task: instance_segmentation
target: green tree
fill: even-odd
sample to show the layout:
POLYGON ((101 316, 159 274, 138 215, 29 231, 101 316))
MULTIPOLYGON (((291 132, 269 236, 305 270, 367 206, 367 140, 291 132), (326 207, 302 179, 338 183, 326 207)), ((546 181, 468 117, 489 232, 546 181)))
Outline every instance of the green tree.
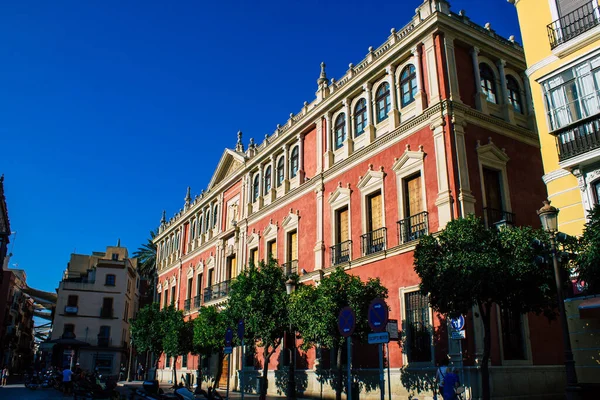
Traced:
POLYGON ((288 297, 285 285, 285 278, 282 270, 277 264, 276 260, 271 259, 267 264, 261 262, 258 267, 251 266, 243 271, 231 284, 228 306, 234 321, 244 318, 246 330, 246 338, 263 348, 263 383, 261 387, 260 399, 265 400, 267 391, 267 381, 268 365, 271 357, 281 343, 281 339, 289 326, 287 309, 288 297))
POLYGON ((532 240, 539 238, 547 242, 547 235, 541 231, 535 231, 528 227, 517 227, 501 230, 487 229, 479 218, 472 216, 451 221, 437 238, 431 235, 423 236, 416 248, 414 256, 414 267, 421 280, 420 288, 423 292, 428 293, 431 306, 435 311, 452 316, 467 313, 476 306, 483 322, 484 332, 484 350, 482 362, 482 381, 483 399, 490 399, 489 373, 488 366, 491 347, 491 312, 495 304, 502 308, 521 313, 531 312, 552 314, 552 306, 556 304, 552 267, 548 265, 539 266, 534 261, 538 251, 531 246, 532 240))
POLYGON ((164 352, 167 357, 173 357, 173 384, 177 385, 176 365, 178 356, 182 354, 186 354, 192 351, 192 344, 193 332, 192 323, 184 320, 183 312, 171 305, 162 309, 160 319, 163 326, 163 346, 164 352))
POLYGON ((366 282, 362 282, 360 278, 346 273, 343 268, 338 268, 328 276, 323 278, 318 286, 306 285, 300 285, 291 297, 290 308, 290 319, 303 340, 301 348, 306 350, 317 344, 335 350, 336 357, 335 376, 333 382, 336 389, 336 399, 341 400, 343 378, 342 360, 344 339, 338 329, 338 318, 340 310, 344 307, 349 306, 353 309, 356 315, 356 327, 354 335, 362 340, 366 339, 369 329, 367 316, 369 305, 374 298, 387 298, 388 290, 380 283, 379 279, 370 279, 366 282))
POLYGON ((575 262, 576 271, 580 279, 586 283, 586 292, 590 294, 600 293, 600 205, 596 205, 590 213, 590 218, 585 226, 583 234, 580 240, 578 252, 575 262))
MULTIPOLYGON (((197 317, 193 321, 193 342, 194 352, 202 357, 209 357, 213 354, 218 354, 218 365, 212 386, 216 386, 220 380, 223 362, 225 356, 224 351, 225 341, 224 337, 228 324, 229 319, 225 310, 221 311, 215 306, 203 307, 199 309, 197 317)), ((198 376, 198 382, 201 383, 201 376, 198 376)))
POLYGON ((157 303, 153 303, 141 308, 138 312, 135 319, 131 320, 130 330, 131 328, 132 341, 138 351, 147 351, 155 354, 158 358, 163 352, 164 327, 162 323, 162 314, 157 303))
POLYGON ((148 238, 146 243, 143 244, 134 252, 133 257, 138 259, 138 273, 142 276, 150 279, 152 284, 156 273, 156 262, 157 248, 153 241, 156 236, 156 231, 151 229, 150 234, 150 238, 148 238))

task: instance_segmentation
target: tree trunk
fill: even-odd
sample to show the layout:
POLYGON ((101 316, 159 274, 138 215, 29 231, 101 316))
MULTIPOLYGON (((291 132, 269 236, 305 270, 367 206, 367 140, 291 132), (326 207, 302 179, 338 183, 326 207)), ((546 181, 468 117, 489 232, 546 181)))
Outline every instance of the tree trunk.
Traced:
POLYGON ((484 329, 484 349, 481 368, 482 390, 482 400, 490 400, 490 390, 489 367, 489 363, 491 348, 491 304, 486 303, 484 304, 480 304, 479 307, 484 329))
POLYGON ((263 347, 263 357, 264 363, 263 361, 262 384, 260 392, 259 400, 266 400, 267 391, 268 387, 268 367, 270 359, 272 352, 268 352, 268 346, 263 347))
POLYGON ((342 356, 343 354, 342 347, 338 342, 336 352, 337 356, 336 357, 336 388, 335 386, 336 394, 336 400, 341 400, 342 390, 342 378, 343 380, 342 373, 342 356))
POLYGON ((173 385, 174 387, 177 386, 177 380, 176 365, 178 356, 174 356, 173 361, 173 385))
POLYGON ((215 377, 215 381, 213 383, 213 388, 215 389, 218 387, 220 379, 222 374, 223 362, 225 355, 222 349, 218 353, 218 360, 217 369, 215 377))

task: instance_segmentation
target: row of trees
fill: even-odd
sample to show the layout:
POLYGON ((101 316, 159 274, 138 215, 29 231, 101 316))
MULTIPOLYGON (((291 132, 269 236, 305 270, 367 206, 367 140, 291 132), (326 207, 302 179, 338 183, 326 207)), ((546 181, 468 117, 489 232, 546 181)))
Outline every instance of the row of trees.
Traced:
MULTIPOLYGON (((253 265, 241 272, 231 284, 228 301, 221 307, 201 307, 196 318, 186 321, 182 312, 171 306, 161 309, 156 303, 141 309, 131 325, 133 341, 138 350, 154 352, 157 356, 164 353, 168 357, 173 357, 175 367, 178 355, 192 353, 205 358, 217 353, 219 362, 213 385, 219 381, 223 362, 225 341, 224 336, 227 327, 236 327, 239 320, 243 319, 245 324, 245 340, 262 350, 262 381, 260 399, 266 399, 268 381, 267 377, 269 361, 278 348, 282 346, 282 338, 290 329, 302 338, 301 348, 307 350, 317 344, 334 350, 337 356, 335 366, 336 376, 331 380, 336 388, 336 398, 341 400, 342 386, 342 349, 343 340, 337 328, 337 317, 343 307, 350 306, 356 311, 357 325, 355 333, 358 337, 366 337, 368 331, 367 310, 370 303, 374 298, 387 298, 387 289, 381 285, 379 279, 370 279, 366 282, 355 276, 349 275, 341 267, 322 279, 318 286, 299 284, 297 275, 287 277, 274 259, 257 267, 253 265), (297 289, 288 296, 285 284, 290 278, 297 289)), ((177 382, 176 371, 173 367, 173 383, 177 382)))

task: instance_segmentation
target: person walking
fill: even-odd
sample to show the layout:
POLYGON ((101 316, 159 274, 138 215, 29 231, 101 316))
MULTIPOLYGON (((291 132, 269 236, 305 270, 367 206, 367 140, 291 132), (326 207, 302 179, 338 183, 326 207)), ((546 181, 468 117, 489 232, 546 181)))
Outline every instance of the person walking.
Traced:
POLYGON ((71 394, 72 390, 72 377, 73 373, 69 367, 67 366, 66 365, 62 373, 63 375, 63 383, 64 393, 67 394, 71 394))
POLYGON ((6 386, 7 384, 7 380, 9 375, 9 371, 7 366, 4 366, 4 367, 1 372, 1 378, 2 386, 6 386))
POLYGON ((459 385, 459 378, 456 369, 452 367, 448 367, 445 374, 443 387, 441 392, 444 400, 456 400, 458 397, 456 391, 459 385))
POLYGON ((435 378, 437 393, 434 393, 434 396, 437 400, 437 394, 438 392, 441 396, 442 395, 445 375, 447 372, 449 361, 447 357, 444 357, 440 362, 436 371, 436 378, 435 378))
POLYGON ((144 369, 141 363, 138 363, 137 372, 137 376, 138 380, 143 380, 144 370, 144 369))

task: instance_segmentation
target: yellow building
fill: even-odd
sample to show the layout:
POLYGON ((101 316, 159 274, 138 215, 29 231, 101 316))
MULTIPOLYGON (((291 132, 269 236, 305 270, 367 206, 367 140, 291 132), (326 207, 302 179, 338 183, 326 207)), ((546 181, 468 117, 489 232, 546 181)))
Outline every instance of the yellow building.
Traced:
POLYGON ((561 231, 573 235, 581 234, 586 218, 586 212, 600 199, 600 13, 597 0, 507 0, 517 8, 528 68, 526 72, 531 86, 531 93, 536 113, 545 173, 543 177, 552 204, 561 210, 559 220, 561 231))
MULTIPOLYGON (((507 0, 516 6, 523 38, 523 42, 528 68, 526 72, 531 88, 531 94, 536 114, 544 167, 544 180, 552 204, 561 210, 559 217, 559 230, 572 235, 581 235, 587 213, 600 199, 600 14, 598 0, 507 0)), ((594 332, 600 331, 600 319, 579 315, 582 298, 570 298, 566 302, 570 335, 579 383, 600 383, 600 338, 594 332)))

